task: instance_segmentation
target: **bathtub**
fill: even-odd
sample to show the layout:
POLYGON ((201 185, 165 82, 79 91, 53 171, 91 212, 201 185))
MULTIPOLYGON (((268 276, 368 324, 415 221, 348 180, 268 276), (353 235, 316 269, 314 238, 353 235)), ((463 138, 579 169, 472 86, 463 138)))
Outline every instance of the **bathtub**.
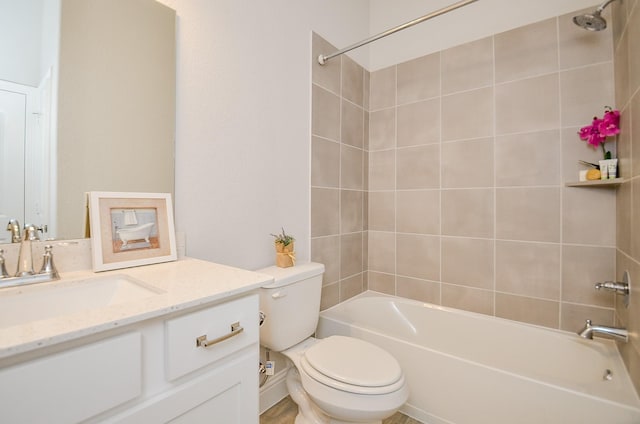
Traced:
POLYGON ((369 341, 385 349, 397 358, 409 383, 410 397, 401 411, 427 424, 640 424, 640 403, 614 342, 602 339, 586 340, 574 334, 371 292, 366 292, 321 313, 316 336, 322 338, 333 334, 348 335, 369 341))
POLYGON ((144 239, 148 244, 149 239, 154 223, 147 223, 131 227, 124 227, 117 230, 117 234, 122 241, 125 247, 129 241, 138 240, 144 239))

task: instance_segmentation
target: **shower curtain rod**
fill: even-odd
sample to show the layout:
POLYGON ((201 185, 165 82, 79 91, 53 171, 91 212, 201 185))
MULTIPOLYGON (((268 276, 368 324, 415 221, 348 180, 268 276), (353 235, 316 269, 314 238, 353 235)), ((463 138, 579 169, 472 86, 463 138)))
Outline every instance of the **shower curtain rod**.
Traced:
POLYGON ((427 20, 449 12, 479 0, 463 0, 418 18, 378 34, 359 42, 325 56, 325 55, 320 54, 317 60, 320 65, 324 65, 329 60, 335 57, 387 36, 427 20))

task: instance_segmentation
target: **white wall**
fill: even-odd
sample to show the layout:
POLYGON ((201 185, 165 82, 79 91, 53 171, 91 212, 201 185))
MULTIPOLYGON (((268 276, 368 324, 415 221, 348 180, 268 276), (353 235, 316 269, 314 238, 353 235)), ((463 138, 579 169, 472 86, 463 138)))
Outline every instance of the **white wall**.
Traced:
MULTIPOLYGON (((273 264, 272 232, 279 232, 281 225, 297 238, 296 250, 300 260, 309 258, 309 201, 310 89, 310 37, 313 30, 340 48, 448 4, 450 0, 300 0, 243 0, 160 0, 176 10, 178 17, 176 192, 176 229, 186 233, 187 255, 250 269, 273 264)), ((530 22, 557 15, 591 4, 591 0, 480 0, 462 14, 455 12, 434 27, 427 23, 375 43, 370 58, 367 47, 353 52, 353 58, 368 69, 374 70, 530 22)))
MULTIPOLYGON (((528 24, 583 8, 590 8, 601 3, 593 0, 480 0, 444 15, 439 16, 371 44, 369 70, 374 71, 421 56, 528 24)), ((371 0, 370 31, 374 35, 447 6, 458 2, 458 0, 371 0)))
MULTIPOLYGON (((221 0, 162 0, 178 12, 178 31, 176 186, 176 230, 186 232, 187 255, 250 269, 271 265, 274 261, 273 238, 268 234, 279 232, 281 226, 297 237, 296 250, 299 259, 309 259, 310 111, 311 96, 310 57, 311 30, 314 30, 339 44, 368 36, 368 0, 251 1, 221 0)), ((360 51, 361 60, 367 60, 360 51)))

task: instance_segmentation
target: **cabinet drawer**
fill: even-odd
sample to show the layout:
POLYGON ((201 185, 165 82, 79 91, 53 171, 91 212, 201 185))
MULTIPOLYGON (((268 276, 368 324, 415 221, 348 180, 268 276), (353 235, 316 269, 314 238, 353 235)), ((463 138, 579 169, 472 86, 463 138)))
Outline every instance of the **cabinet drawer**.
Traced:
POLYGON ((136 397, 141 394, 141 335, 137 332, 111 338, 98 342, 6 368, 0 371, 0 423, 66 423, 79 422, 136 397))
POLYGON ((252 344, 258 345, 259 336, 258 329, 258 295, 254 294, 180 317, 166 321, 166 367, 168 380, 173 380, 231 354, 236 351, 252 344))

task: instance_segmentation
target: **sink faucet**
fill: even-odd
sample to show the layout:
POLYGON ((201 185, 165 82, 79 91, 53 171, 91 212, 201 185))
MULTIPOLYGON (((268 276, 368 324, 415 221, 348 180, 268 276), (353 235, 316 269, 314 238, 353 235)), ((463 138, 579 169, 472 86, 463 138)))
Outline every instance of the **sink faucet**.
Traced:
POLYGON ((599 325, 592 325, 592 321, 588 318, 585 323, 585 327, 578 332, 577 334, 582 337, 588 339, 593 339, 593 334, 601 334, 610 336, 613 338, 627 342, 628 340, 628 331, 623 328, 611 327, 599 325))
POLYGON ((11 234, 11 242, 14 243, 20 243, 21 241, 20 228, 19 222, 15 219, 11 219, 7 225, 7 229, 11 234))
POLYGON ((33 262, 31 242, 38 239, 37 234, 37 229, 34 225, 26 224, 24 228, 24 233, 19 252, 18 263, 18 267, 15 277, 22 277, 36 274, 33 268, 33 262))

